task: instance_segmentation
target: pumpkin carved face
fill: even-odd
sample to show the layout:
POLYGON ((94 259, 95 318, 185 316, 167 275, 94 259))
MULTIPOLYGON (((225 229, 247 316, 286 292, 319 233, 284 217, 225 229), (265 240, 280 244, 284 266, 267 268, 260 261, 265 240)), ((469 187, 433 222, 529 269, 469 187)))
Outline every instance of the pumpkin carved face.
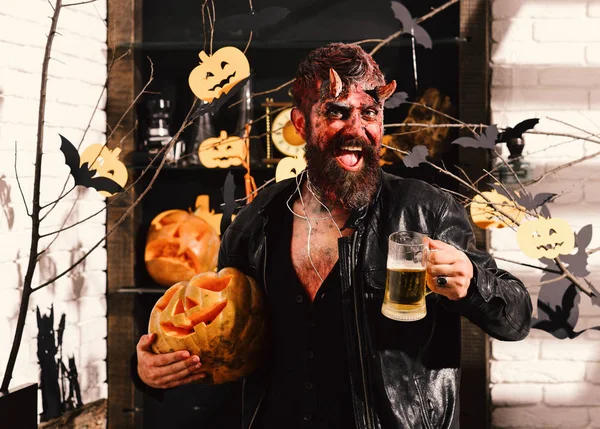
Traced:
POLYGON ((217 384, 235 380, 249 374, 261 364, 264 358, 265 328, 264 298, 255 281, 234 268, 225 268, 217 273, 209 272, 196 275, 188 282, 179 282, 168 289, 155 305, 151 313, 149 323, 149 333, 157 333, 157 339, 152 345, 154 353, 167 353, 180 350, 186 350, 200 357, 202 368, 208 374, 202 383, 217 384))
POLYGON ((514 225, 514 221, 519 222, 523 219, 525 213, 524 208, 519 208, 516 203, 505 196, 495 191, 481 192, 489 200, 489 204, 482 196, 478 194, 474 197, 470 207, 470 211, 473 222, 479 227, 484 229, 495 228, 501 228, 514 225))
POLYGON ((306 162, 304 158, 296 157, 284 157, 278 162, 275 174, 276 183, 286 179, 296 177, 300 172, 306 168, 306 162))
POLYGON ((183 210, 169 210, 158 215, 152 220, 148 234, 145 251, 145 265, 150 276, 160 285, 169 286, 179 281, 187 281, 197 274, 203 272, 216 269, 220 241, 219 237, 212 227, 204 220, 183 210))
MULTIPOLYGON (((92 144, 86 148, 80 156, 80 166, 87 162, 89 170, 96 170, 96 175, 111 179, 122 187, 126 185, 128 178, 128 172, 126 166, 117 158, 122 150, 118 147, 112 150, 102 144, 92 144)), ((104 191, 99 191, 100 194, 106 197, 114 195, 104 191)))
POLYGON ((557 218, 548 219, 541 218, 521 224, 517 231, 517 241, 522 251, 529 257, 538 259, 544 257, 552 259, 561 254, 564 255, 568 254, 574 249, 575 243, 575 236, 573 231, 569 225, 565 220, 557 218))
POLYGON ((244 139, 236 136, 227 137, 227 132, 222 130, 219 137, 208 138, 200 144, 198 151, 199 158, 202 165, 208 168, 227 168, 233 166, 237 166, 241 165, 247 154, 246 145, 244 139))
POLYGON ((199 54, 201 64, 194 68, 190 74, 188 79, 189 85, 196 97, 209 103, 223 94, 227 94, 237 83, 249 76, 250 72, 250 67, 247 59, 243 52, 234 47, 228 46, 218 50, 211 56, 207 55, 203 50, 199 54))

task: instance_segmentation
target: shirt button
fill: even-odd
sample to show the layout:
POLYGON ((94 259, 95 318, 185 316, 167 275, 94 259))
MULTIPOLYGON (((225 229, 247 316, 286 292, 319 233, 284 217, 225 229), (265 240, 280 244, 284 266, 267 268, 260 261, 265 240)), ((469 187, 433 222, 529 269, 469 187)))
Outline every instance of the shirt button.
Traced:
POLYGON ((304 421, 311 421, 312 417, 312 414, 305 414, 303 417, 304 421))
POLYGON ((306 390, 311 390, 313 388, 313 384, 310 382, 306 382, 305 381, 304 386, 306 390))
POLYGON ((307 356, 310 360, 311 359, 314 357, 314 352, 309 350, 308 352, 307 350, 307 356))
POLYGON ((296 302, 298 303, 302 303, 303 301, 303 297, 301 295, 297 295, 296 298, 296 302))

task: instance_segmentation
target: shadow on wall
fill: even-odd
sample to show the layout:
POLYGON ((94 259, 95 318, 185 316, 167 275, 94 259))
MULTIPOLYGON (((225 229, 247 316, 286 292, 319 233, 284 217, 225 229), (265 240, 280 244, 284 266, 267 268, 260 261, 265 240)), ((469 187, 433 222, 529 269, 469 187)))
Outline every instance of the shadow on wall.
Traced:
MULTIPOLYGON (((0 178, 0 212, 1 216, 0 221, 0 230, 6 230, 11 231, 13 227, 14 223, 14 210, 13 205, 11 199, 11 187, 8 182, 5 175, 1 175, 0 178)), ((0 110, 1 108, 1 102, 2 98, 0 98, 0 110)))
MULTIPOLYGON (((494 112, 492 122, 504 127, 534 116, 541 118, 536 131, 573 134, 594 136, 600 128, 600 51, 598 44, 600 37, 595 29, 600 21, 600 9, 582 0, 495 0, 492 6, 492 91, 491 107, 494 112)), ((590 297, 578 291, 571 281, 547 272, 540 280, 545 281, 555 278, 560 281, 542 285, 537 301, 537 316, 532 321, 532 327, 544 330, 559 338, 574 338, 583 332, 574 329, 579 319, 579 304, 589 305, 590 297)), ((530 134, 523 136, 527 146, 524 154, 539 162, 547 174, 556 167, 557 159, 563 164, 600 153, 595 145, 565 136, 543 136, 530 134)), ((593 225, 587 225, 576 232, 576 253, 564 254, 560 257, 572 274, 584 280, 583 285, 592 291, 591 306, 600 307, 600 292, 589 281, 587 251, 591 248, 593 225)), ((593 177, 584 177, 583 171, 590 163, 569 167, 570 171, 577 170, 571 177, 555 177, 553 183, 542 183, 543 191, 562 194, 564 204, 569 199, 574 203, 588 199, 587 191, 593 186, 583 183, 593 177)), ((549 270, 558 270, 556 263, 550 259, 540 259, 549 270)), ((541 223, 537 233, 544 237, 556 230, 542 230, 541 223)), ((548 204, 549 211, 559 208, 556 204, 548 204)), ((573 211, 567 211, 566 216, 579 216, 573 211)), ((589 201, 595 201, 595 195, 590 194, 589 201)), ((588 328, 600 330, 599 326, 588 328)), ((554 245, 549 241, 545 246, 554 245)))

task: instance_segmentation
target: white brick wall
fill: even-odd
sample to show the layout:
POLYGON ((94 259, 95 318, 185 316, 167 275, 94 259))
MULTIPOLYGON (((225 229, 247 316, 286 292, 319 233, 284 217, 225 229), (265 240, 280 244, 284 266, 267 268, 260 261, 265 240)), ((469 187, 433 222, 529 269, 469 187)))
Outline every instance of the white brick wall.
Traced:
MULTIPOLYGON (((17 140, 19 178, 27 201, 31 206, 41 68, 52 9, 46 0, 17 0, 0 3, 0 189, 7 188, 0 195, 0 373, 4 371, 14 333, 29 248, 31 225, 20 195, 14 170, 15 144, 17 140)), ((98 0, 93 3, 63 9, 59 22, 49 69, 50 78, 48 82, 41 204, 54 200, 59 195, 69 171, 60 150, 59 132, 77 146, 81 138, 105 83, 107 57, 106 0, 98 0)), ((62 314, 66 314, 64 358, 74 355, 78 369, 83 399, 86 403, 107 396, 106 371, 106 249, 98 247, 81 266, 48 287, 33 294, 29 307, 27 323, 11 386, 38 381, 36 305, 44 315, 49 312, 50 305, 54 304, 56 326, 62 314)), ((67 268, 72 262, 104 236, 106 216, 104 212, 82 225, 61 233, 39 264, 34 285, 67 268)), ((78 188, 60 203, 42 224, 42 232, 54 231, 61 226, 74 203, 75 207, 66 224, 75 222, 102 208, 105 200, 94 191, 78 188)), ((104 142, 106 135, 105 94, 82 146, 104 142)), ((52 240, 43 238, 42 245, 46 246, 52 240)), ((70 178, 67 190, 73 185, 70 178)))
MULTIPOLYGON (((502 126, 514 125, 521 120, 533 117, 543 118, 535 129, 560 133, 572 133, 578 130, 545 118, 555 118, 597 134, 600 127, 600 2, 581 0, 492 0, 492 121, 502 126)), ((600 428, 600 331, 589 331, 573 340, 559 340, 544 331, 534 329, 526 340, 516 343, 508 343, 492 340, 491 371, 492 424, 494 428, 600 428)), ((591 247, 600 246, 600 173, 600 156, 544 179, 532 192, 569 192, 550 205, 552 216, 565 218, 575 230, 591 223, 595 227, 591 247)), ((600 151, 600 145, 571 141, 567 138, 526 135, 526 152, 537 176, 566 162, 600 151)), ((524 256, 517 247, 514 230, 504 229, 491 233, 492 252, 506 258, 535 264, 539 263, 524 256)), ((541 271, 499 261, 500 266, 511 271, 524 280, 532 296, 535 316, 541 271)), ((600 325, 600 308, 592 306, 587 296, 582 296, 577 330, 600 325)), ((596 287, 600 287, 600 253, 589 258, 589 279, 596 287)))

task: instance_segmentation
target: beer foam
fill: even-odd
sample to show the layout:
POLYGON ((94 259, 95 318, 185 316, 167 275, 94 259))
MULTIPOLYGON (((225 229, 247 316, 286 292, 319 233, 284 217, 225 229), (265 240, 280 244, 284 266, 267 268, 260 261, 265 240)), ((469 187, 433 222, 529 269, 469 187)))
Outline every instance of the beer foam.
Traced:
POLYGON ((410 261, 389 261, 388 259, 387 265, 387 269, 395 270, 399 270, 406 269, 414 271, 425 271, 425 267, 423 266, 421 262, 417 263, 410 261))

